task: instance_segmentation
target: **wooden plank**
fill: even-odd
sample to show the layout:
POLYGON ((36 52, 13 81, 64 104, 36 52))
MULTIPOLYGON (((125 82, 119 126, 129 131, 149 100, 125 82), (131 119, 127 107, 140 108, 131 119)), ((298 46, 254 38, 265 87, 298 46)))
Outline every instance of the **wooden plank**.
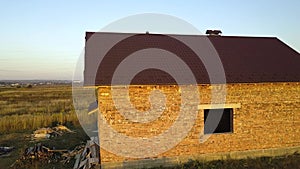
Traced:
POLYGON ((90 165, 88 162, 88 158, 86 164, 84 167, 84 169, 90 169, 91 166, 90 165))
POLYGON ((29 147, 27 150, 26 155, 29 155, 34 149, 34 147, 29 147))
POLYGON ((68 150, 47 150, 50 152, 68 152, 68 150))
POLYGON ((42 148, 48 151, 50 151, 50 149, 48 147, 42 146, 42 148))
POLYGON ((99 159, 97 158, 89 158, 88 160, 89 164, 98 164, 99 163, 99 159))
POLYGON ((98 108, 97 108, 93 110, 89 112, 88 111, 88 115, 90 115, 94 113, 98 112, 98 108))
POLYGON ((75 157, 76 160, 74 165, 73 169, 78 169, 78 167, 80 160, 80 154, 77 154, 75 157))
POLYGON ((97 157, 96 145, 95 144, 90 147, 91 155, 93 157, 97 157))
POLYGON ((86 156, 86 158, 90 158, 90 156, 91 152, 89 152, 86 156))
POLYGON ((81 154, 81 158, 85 157, 86 155, 87 150, 87 146, 86 145, 82 153, 81 154))
POLYGON ((87 159, 86 159, 82 161, 81 161, 78 168, 80 168, 86 165, 87 161, 87 159))

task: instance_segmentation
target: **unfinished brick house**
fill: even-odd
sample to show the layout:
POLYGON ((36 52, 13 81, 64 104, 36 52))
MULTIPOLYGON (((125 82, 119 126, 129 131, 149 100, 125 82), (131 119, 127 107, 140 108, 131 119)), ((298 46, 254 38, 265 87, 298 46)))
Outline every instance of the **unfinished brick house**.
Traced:
POLYGON ((120 83, 112 84, 113 73, 120 62, 132 53, 145 48, 157 48, 166 50, 176 54, 190 67, 195 77, 200 97, 195 123, 185 138, 169 150, 153 157, 143 158, 133 158, 121 156, 102 148, 101 137, 101 132, 99 128, 101 167, 140 167, 160 165, 165 165, 182 162, 192 159, 206 160, 280 155, 300 151, 300 54, 275 37, 256 37, 222 36, 215 32, 208 31, 209 35, 170 35, 148 34, 100 33, 86 32, 87 43, 91 37, 97 39, 97 44, 86 43, 84 82, 85 86, 93 86, 97 89, 99 110, 107 122, 114 130, 132 137, 152 137, 161 133, 170 127, 178 115, 181 92, 173 77, 168 73, 154 69, 148 69, 137 74, 130 83, 129 90, 130 100, 137 110, 144 111, 150 108, 149 96, 151 91, 155 89, 165 94, 166 100, 166 107, 160 117, 148 123, 137 123, 125 118, 114 105, 111 93, 111 88, 122 88, 124 84, 120 83), (224 69, 227 84, 217 83, 211 83, 203 63, 193 57, 189 50, 184 50, 174 38, 184 43, 190 41, 196 46, 206 39, 208 39, 218 54, 224 69), (220 123, 214 131, 210 131, 205 128, 205 120, 209 113, 208 109, 223 109, 220 123), (219 86, 226 88, 226 99, 225 104, 211 103, 211 89, 219 86), (201 143, 201 133, 210 134, 209 138, 201 143), (98 55, 106 55, 99 66, 98 55), (117 45, 118 49, 111 52, 103 53, 117 45), (108 49, 103 50, 100 46, 108 49))

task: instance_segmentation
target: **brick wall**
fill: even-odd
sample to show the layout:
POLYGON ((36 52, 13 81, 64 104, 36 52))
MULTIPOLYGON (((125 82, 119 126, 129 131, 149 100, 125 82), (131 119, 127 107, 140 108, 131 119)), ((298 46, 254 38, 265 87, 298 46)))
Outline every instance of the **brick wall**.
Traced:
MULTIPOLYGON (((199 107, 196 123, 186 137, 177 146, 153 159, 176 159, 178 163, 178 157, 191 158, 195 158, 199 155, 204 154, 214 154, 230 152, 236 152, 235 157, 240 152, 242 153, 251 150, 269 150, 278 148, 295 147, 300 146, 300 83, 268 83, 246 84, 227 84, 226 86, 218 85, 197 85, 200 92, 200 100, 199 105, 211 105, 211 90, 214 88, 226 87, 227 93, 225 105, 241 105, 237 107, 233 107, 233 133, 212 134, 204 143, 200 143, 200 133, 203 133, 204 119, 204 110, 199 107)), ((152 90, 157 89, 165 94, 166 102, 166 108, 159 118, 149 123, 137 123, 126 119, 119 114, 113 103, 110 91, 110 87, 98 87, 98 93, 100 110, 112 128, 121 133, 134 137, 151 137, 160 134, 171 126, 178 116, 181 100, 181 91, 178 86, 172 86, 167 85, 163 86, 130 86, 129 91, 130 101, 138 111, 144 111, 150 108, 149 96, 152 90)), ((121 163, 138 160, 118 156, 101 148, 101 163, 106 164, 121 163)))

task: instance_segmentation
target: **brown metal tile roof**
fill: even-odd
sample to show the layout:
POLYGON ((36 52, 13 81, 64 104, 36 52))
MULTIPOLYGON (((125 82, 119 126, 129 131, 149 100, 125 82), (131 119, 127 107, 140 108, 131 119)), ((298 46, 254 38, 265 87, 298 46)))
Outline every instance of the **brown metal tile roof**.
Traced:
MULTIPOLYGON (((247 37, 225 36, 211 36, 189 35, 173 35, 176 36, 185 36, 184 39, 199 39, 208 37, 218 54, 223 65, 226 77, 226 83, 248 83, 271 82, 300 82, 300 54, 278 39, 271 37, 247 37)), ((207 84, 211 83, 208 77, 208 74, 202 62, 190 48, 175 39, 165 35, 153 34, 124 34, 129 37, 119 43, 112 48, 113 50, 109 50, 99 66, 101 69, 95 68, 95 58, 97 54, 90 54, 91 52, 87 42, 85 60, 84 85, 110 85, 112 80, 113 73, 120 62, 133 52, 148 48, 155 48, 164 49, 175 54, 183 60, 190 68, 196 78, 197 84, 207 84), (96 77, 90 75, 96 73, 96 77)), ((130 83, 135 85, 142 84, 176 84, 175 78, 163 71, 155 69, 146 69, 137 74, 130 83)), ((104 45, 110 40, 110 37, 124 35, 121 33, 96 33, 99 34, 105 34, 104 45)), ((86 32, 86 41, 94 34, 91 32, 86 32)), ((173 65, 171 69, 176 69, 180 70, 180 65, 173 65)), ((191 83, 188 79, 185 84, 191 83)), ((221 79, 220 81, 214 83, 222 83, 221 79)))
POLYGON ((226 79, 228 83, 255 82, 300 82, 300 54, 288 46, 277 38, 251 37, 244 37, 222 36, 218 37, 214 36, 209 38, 217 51, 222 61, 225 71, 226 75, 226 79))

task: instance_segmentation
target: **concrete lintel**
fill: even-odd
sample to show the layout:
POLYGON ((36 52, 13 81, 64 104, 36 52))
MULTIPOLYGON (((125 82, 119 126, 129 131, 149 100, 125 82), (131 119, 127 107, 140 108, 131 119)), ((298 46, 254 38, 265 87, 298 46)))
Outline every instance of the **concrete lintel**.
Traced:
POLYGON ((241 108, 241 103, 234 103, 230 104, 202 104, 198 105, 198 109, 215 109, 230 108, 241 108))

